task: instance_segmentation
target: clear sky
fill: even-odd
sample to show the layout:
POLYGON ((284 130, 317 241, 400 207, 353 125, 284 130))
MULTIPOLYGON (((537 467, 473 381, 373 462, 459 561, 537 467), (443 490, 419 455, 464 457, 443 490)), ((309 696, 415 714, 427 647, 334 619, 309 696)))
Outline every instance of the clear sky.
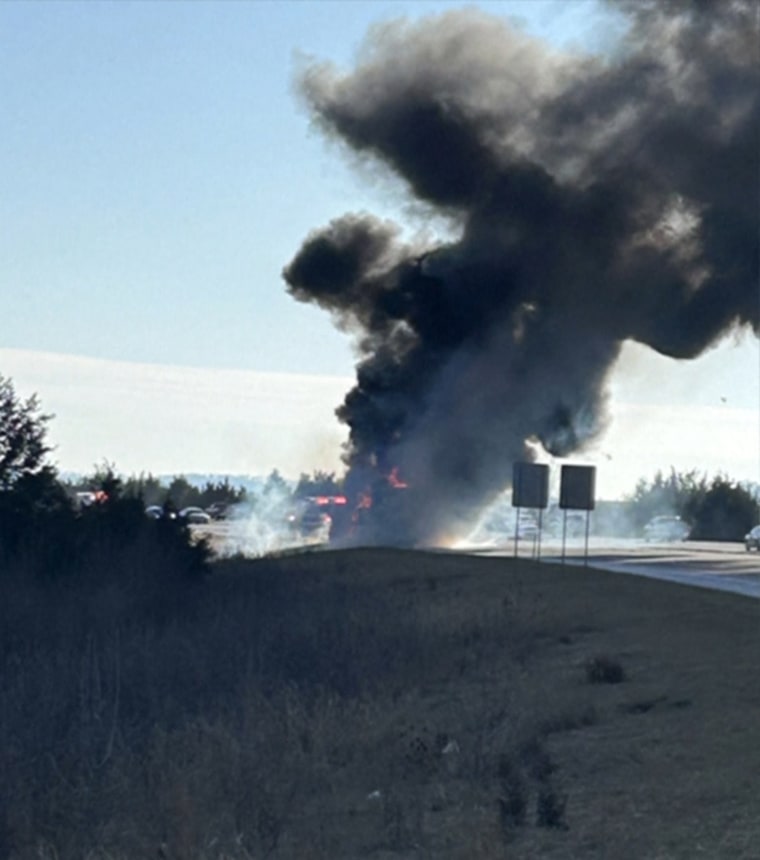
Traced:
MULTIPOLYGON (((38 392, 45 407, 57 414, 50 430, 60 468, 85 470, 106 458, 124 471, 262 473, 276 467, 288 475, 320 467, 338 468, 339 443, 345 434, 331 413, 351 384, 354 363, 349 340, 318 309, 295 302, 286 292, 280 273, 309 232, 348 210, 365 210, 408 223, 398 189, 370 181, 315 131, 293 87, 293 76, 306 55, 350 66, 369 27, 392 17, 431 14, 463 4, 398 0, 298 0, 291 2, 3 2, 0 10, 0 373, 13 378, 21 394, 38 392)), ((726 471, 753 481, 760 477, 758 410, 760 360, 756 340, 748 337, 725 343, 688 367, 631 350, 613 380, 615 428, 600 444, 604 464, 635 435, 639 457, 607 478, 607 494, 619 493, 638 475, 674 465, 726 471), (690 429, 692 441, 664 439, 661 427, 690 429)), ((565 50, 604 52, 620 33, 619 21, 591 0, 508 0, 477 4, 565 50)))

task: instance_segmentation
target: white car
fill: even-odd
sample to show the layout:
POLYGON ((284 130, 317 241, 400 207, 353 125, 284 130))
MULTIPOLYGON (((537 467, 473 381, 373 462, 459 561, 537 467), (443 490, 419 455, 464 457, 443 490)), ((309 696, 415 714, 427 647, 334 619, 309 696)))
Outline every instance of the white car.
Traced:
POLYGON ((179 512, 179 517, 190 524, 207 524, 211 522, 211 517, 200 507, 191 506, 183 509, 179 512))
POLYGON ((690 531, 689 526, 678 516, 663 515, 654 517, 644 526, 644 537, 647 542, 668 542, 683 541, 688 538, 690 531))

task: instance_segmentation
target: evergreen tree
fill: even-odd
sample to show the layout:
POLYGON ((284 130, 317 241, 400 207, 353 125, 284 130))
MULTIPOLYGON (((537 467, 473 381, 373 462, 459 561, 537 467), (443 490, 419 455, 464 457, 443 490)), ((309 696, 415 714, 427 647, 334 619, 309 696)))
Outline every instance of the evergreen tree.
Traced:
POLYGON ((47 424, 53 416, 41 413, 37 396, 33 395, 24 401, 19 398, 10 379, 0 375, 0 490, 8 490, 22 477, 41 472, 45 467, 45 458, 52 448, 46 443, 47 424))

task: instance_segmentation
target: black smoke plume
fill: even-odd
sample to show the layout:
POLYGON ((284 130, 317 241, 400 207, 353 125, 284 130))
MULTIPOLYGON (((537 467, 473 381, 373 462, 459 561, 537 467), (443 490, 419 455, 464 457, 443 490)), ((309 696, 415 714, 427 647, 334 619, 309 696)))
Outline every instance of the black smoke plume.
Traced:
POLYGON ((479 11, 452 12, 414 24, 398 20, 373 31, 354 71, 344 74, 327 64, 311 64, 299 79, 302 92, 323 132, 402 181, 415 202, 453 225, 457 239, 443 243, 404 242, 397 226, 365 214, 347 214, 310 235, 283 273, 292 296, 329 310, 340 327, 354 333, 360 357, 356 384, 336 413, 351 430, 345 456, 349 493, 373 492, 376 512, 355 535, 357 542, 433 543, 463 532, 479 509, 509 484, 513 460, 526 457, 526 442, 539 442, 554 456, 582 450, 605 427, 605 381, 624 341, 632 338, 674 358, 692 358, 734 327, 759 328, 760 96, 757 4, 748 0, 638 0, 615 4, 629 16, 630 29, 614 59, 561 55, 479 11), (409 484, 403 493, 383 489, 397 476, 409 484))

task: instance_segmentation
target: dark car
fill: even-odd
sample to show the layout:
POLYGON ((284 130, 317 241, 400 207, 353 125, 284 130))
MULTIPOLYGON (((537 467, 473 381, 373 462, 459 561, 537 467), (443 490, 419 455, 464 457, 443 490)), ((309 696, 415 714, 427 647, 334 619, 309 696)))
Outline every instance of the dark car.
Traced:
POLYGON ((289 513, 288 518, 289 525, 294 532, 302 537, 324 539, 328 538, 336 516, 347 508, 347 499, 344 495, 324 496, 319 495, 299 500, 296 508, 289 513))
POLYGON ((165 506, 159 505, 150 505, 145 510, 145 514, 152 519, 176 519, 177 515, 175 511, 165 506))
POLYGON ((329 513, 325 510, 324 506, 319 504, 315 500, 309 499, 303 502, 290 514, 289 519, 292 528, 304 536, 313 535, 329 527, 330 521, 329 513))
POLYGON ((230 512, 230 505, 226 502, 217 501, 209 505, 206 509, 206 513, 214 520, 219 520, 227 518, 230 512))
POLYGON ((754 527, 746 534, 744 539, 746 550, 749 551, 753 549, 760 550, 760 524, 754 527))

